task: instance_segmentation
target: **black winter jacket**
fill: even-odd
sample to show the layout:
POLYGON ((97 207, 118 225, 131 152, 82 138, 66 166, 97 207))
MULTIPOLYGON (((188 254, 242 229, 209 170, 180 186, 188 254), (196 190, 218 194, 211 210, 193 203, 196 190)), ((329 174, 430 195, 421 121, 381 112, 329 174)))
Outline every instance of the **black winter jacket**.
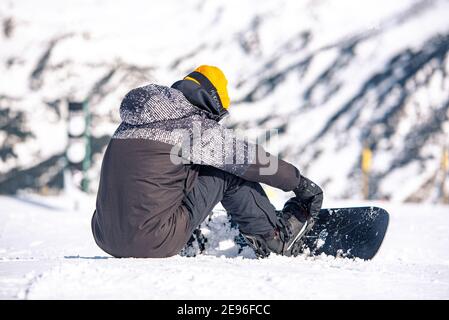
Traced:
POLYGON ((121 103, 120 112, 122 122, 114 134, 106 150, 103 161, 95 211, 92 220, 92 230, 96 242, 103 250, 116 257, 167 257, 179 253, 191 235, 187 233, 188 215, 182 201, 185 196, 193 187, 197 174, 198 165, 210 165, 248 180, 267 184, 285 191, 292 191, 300 181, 300 173, 294 166, 267 153, 259 146, 238 138, 231 132, 219 124, 219 120, 227 113, 200 86, 191 81, 184 80, 174 84, 172 88, 152 84, 134 89, 127 94, 121 103), (273 164, 277 164, 277 171, 269 173, 273 164))

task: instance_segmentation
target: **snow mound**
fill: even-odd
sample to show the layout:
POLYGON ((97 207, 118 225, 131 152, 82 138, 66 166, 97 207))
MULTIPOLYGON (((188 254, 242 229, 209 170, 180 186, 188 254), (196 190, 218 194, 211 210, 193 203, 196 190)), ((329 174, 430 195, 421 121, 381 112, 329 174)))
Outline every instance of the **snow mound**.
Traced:
POLYGON ((218 208, 202 223, 198 229, 200 232, 193 235, 192 242, 188 244, 181 254, 182 256, 193 257, 200 255, 222 257, 233 258, 238 257, 251 258, 255 259, 256 257, 254 252, 249 246, 241 246, 242 242, 239 238, 240 233, 237 226, 232 223, 230 218, 225 210, 221 208, 218 208))

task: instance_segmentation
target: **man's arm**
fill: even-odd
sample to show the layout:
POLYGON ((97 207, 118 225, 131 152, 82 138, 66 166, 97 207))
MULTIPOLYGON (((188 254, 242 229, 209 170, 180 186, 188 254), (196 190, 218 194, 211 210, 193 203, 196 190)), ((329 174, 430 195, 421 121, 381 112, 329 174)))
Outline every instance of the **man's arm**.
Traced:
POLYGON ((300 172, 295 166, 265 151, 263 147, 249 142, 236 136, 232 130, 225 128, 215 121, 207 118, 204 118, 199 121, 193 122, 193 127, 187 140, 186 138, 181 146, 183 158, 187 159, 192 163, 204 165, 209 165, 230 173, 237 175, 246 180, 250 181, 263 183, 285 191, 292 191, 299 185, 300 179, 300 172))
POLYGON ((254 161, 246 167, 244 172, 242 173, 241 177, 247 180, 266 184, 284 191, 292 191, 299 185, 300 179, 300 172, 294 165, 275 156, 265 151, 261 145, 254 145, 256 157, 254 161))
POLYGON ((215 121, 203 118, 199 123, 195 124, 189 141, 190 145, 186 148, 190 151, 189 160, 196 164, 209 165, 241 177, 246 180, 256 182, 263 183, 287 192, 293 191, 306 210, 311 216, 316 217, 318 214, 323 202, 323 191, 319 186, 307 178, 300 174, 299 170, 293 165, 265 151, 263 147, 249 142, 236 136, 233 131, 225 128, 215 121))

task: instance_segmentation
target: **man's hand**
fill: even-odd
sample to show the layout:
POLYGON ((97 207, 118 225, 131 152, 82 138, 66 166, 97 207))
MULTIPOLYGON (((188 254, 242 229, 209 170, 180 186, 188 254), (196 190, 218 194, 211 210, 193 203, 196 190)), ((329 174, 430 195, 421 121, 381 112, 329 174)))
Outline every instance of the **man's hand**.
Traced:
POLYGON ((297 198, 304 208, 313 218, 317 217, 321 208, 323 200, 323 192, 321 188, 316 184, 307 178, 301 175, 301 179, 299 185, 293 190, 297 198))

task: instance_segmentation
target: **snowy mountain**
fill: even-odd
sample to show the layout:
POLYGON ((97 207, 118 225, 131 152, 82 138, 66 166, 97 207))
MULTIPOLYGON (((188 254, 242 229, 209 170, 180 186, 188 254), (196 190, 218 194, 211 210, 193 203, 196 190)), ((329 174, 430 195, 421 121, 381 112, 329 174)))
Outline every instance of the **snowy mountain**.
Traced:
MULTIPOLYGON (((93 165, 90 171, 91 178, 96 182, 105 145, 119 122, 118 108, 121 99, 131 88, 151 82, 169 85, 202 63, 219 65, 228 76, 232 106, 228 126, 244 130, 256 128, 266 130, 277 128, 280 133, 275 146, 283 156, 321 184, 330 198, 362 198, 361 155, 363 147, 368 147, 373 155, 369 197, 405 201, 439 201, 445 172, 441 168, 442 153, 449 143, 449 19, 449 1, 438 0, 408 1, 294 1, 129 1, 83 0, 67 2, 52 0, 32 1, 10 0, 0 2, 1 45, 0 56, 0 193, 12 193, 22 189, 41 190, 45 186, 55 189, 61 188, 67 133, 67 101, 88 101, 92 116, 93 165)), ((94 193, 97 184, 90 185, 94 193)))

